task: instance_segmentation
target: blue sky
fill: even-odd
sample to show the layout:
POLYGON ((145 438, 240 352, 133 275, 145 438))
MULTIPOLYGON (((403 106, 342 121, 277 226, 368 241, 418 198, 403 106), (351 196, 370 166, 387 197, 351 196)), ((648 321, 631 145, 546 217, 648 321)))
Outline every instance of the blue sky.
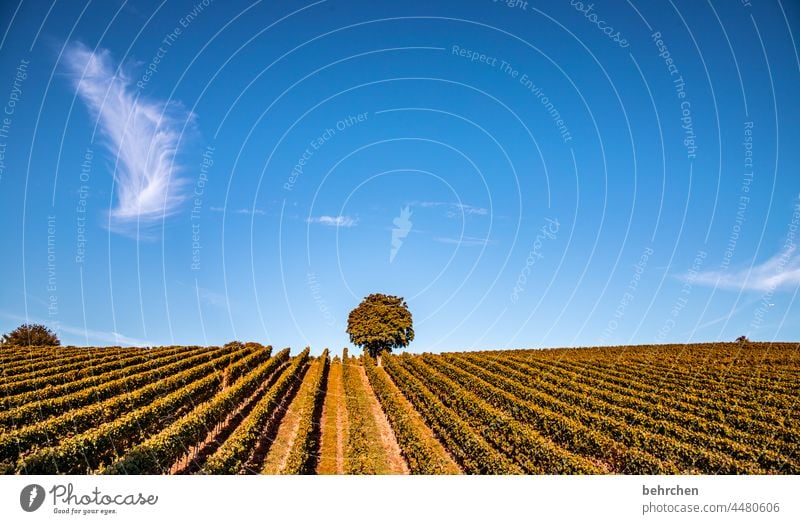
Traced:
POLYGON ((0 49, 0 153, 3 237, 0 331, 8 331, 26 319, 55 327, 65 344, 221 344, 234 339, 319 350, 347 346, 346 314, 371 292, 405 296, 414 316, 416 336, 410 351, 732 340, 743 333, 756 340, 799 340, 800 255, 795 247, 800 219, 798 30, 800 10, 793 2, 615 2, 420 1, 216 2, 3 3, 0 49))

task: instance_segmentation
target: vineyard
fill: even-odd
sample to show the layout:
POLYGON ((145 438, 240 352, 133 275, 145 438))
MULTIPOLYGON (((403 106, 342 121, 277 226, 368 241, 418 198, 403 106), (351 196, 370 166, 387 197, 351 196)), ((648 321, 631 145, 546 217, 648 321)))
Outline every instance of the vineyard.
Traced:
POLYGON ((51 347, 0 347, 2 407, 0 414, 0 470, 6 474, 699 474, 800 474, 800 347, 796 344, 707 344, 498 351, 368 357, 311 355, 308 348, 296 354, 253 343, 232 343, 222 347, 102 348, 51 347))

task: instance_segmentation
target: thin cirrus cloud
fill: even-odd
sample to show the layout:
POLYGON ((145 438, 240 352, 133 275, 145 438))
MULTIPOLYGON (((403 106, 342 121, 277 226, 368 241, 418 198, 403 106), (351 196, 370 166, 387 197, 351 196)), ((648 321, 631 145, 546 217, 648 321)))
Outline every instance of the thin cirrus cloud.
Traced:
POLYGON ((104 49, 92 50, 80 42, 66 48, 64 61, 68 75, 79 96, 96 119, 104 146, 117 161, 114 175, 116 202, 109 211, 113 227, 123 227, 135 223, 145 226, 176 212, 184 198, 183 190, 188 182, 177 175, 180 168, 175 159, 184 124, 194 116, 181 110, 176 103, 143 98, 137 91, 134 84, 121 68, 115 66, 109 51, 104 49))
POLYGON ((488 209, 463 203, 455 202, 425 201, 423 202, 411 203, 412 206, 424 208, 440 208, 445 210, 445 215, 449 218, 455 218, 463 216, 485 216, 489 214, 489 210, 488 209))
POLYGON ((331 227, 338 227, 349 228, 357 225, 357 220, 348 216, 330 216, 325 215, 317 217, 309 217, 306 221, 310 224, 318 224, 331 227))
POLYGON ((266 213, 263 209, 257 208, 229 208, 223 207, 213 206, 208 209, 213 212, 222 212, 231 214, 248 215, 265 215, 266 213))
MULTIPOLYGON (((59 337, 67 334, 77 338, 85 340, 87 345, 94 343, 103 344, 113 344, 125 346, 148 347, 155 345, 152 342, 145 340, 129 337, 114 331, 100 331, 58 322, 53 327, 59 337)), ((17 322, 45 324, 52 322, 52 320, 23 316, 0 311, 0 317, 4 317, 17 322)))
POLYGON ((698 273, 692 277, 691 275, 682 275, 681 279, 685 281, 692 281, 696 284, 734 290, 767 292, 777 290, 796 289, 800 284, 800 254, 796 253, 796 247, 790 247, 778 253, 765 262, 753 266, 748 269, 742 269, 734 271, 721 271, 715 270, 698 273))
POLYGON ((485 246, 492 243, 491 239, 476 237, 463 236, 459 238, 441 237, 435 237, 434 240, 440 243, 455 245, 466 247, 485 246))

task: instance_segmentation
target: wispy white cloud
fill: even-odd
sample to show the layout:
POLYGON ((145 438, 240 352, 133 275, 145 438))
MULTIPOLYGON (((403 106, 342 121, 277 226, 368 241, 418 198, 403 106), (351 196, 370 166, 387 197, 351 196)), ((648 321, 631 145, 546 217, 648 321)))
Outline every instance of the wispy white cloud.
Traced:
MULTIPOLYGON (((90 329, 39 318, 26 318, 19 315, 11 314, 5 312, 1 315, 19 323, 27 322, 46 325, 55 332, 62 339, 64 333, 78 338, 84 343, 88 345, 95 345, 110 344, 124 346, 134 346, 139 347, 154 346, 152 342, 131 337, 126 336, 114 331, 103 331, 90 329)), ((66 343, 63 339, 61 343, 66 343)))
POLYGON ((485 238, 464 236, 459 238, 441 237, 435 237, 433 241, 446 244, 458 245, 466 247, 479 246, 484 246, 492 243, 491 239, 485 238))
POLYGON ((309 217, 306 222, 313 224, 319 224, 332 227, 340 227, 349 228, 357 225, 358 220, 348 216, 330 216, 325 215, 317 217, 309 217))
MULTIPOLYGON (((756 297, 756 298, 742 302, 742 304, 729 312, 707 321, 700 324, 690 330, 683 333, 683 335, 695 335, 697 331, 716 325, 722 322, 730 322, 734 317, 754 304, 762 301, 761 298, 756 297)), ((770 308, 775 304, 769 304, 770 308)))
POLYGON ((263 209, 257 208, 239 208, 237 209, 211 206, 209 209, 213 212, 226 212, 229 214, 252 215, 265 215, 266 213, 263 209))
POLYGON ((483 216, 488 215, 489 211, 487 208, 478 207, 470 205, 464 204, 456 204, 456 210, 461 212, 466 215, 478 215, 483 216))
POLYGON ((198 296, 205 304, 213 306, 222 307, 227 307, 228 302, 225 296, 222 294, 203 287, 197 287, 197 292, 198 296))
POLYGON ((138 94, 132 80, 114 64, 109 51, 104 49, 92 50, 79 42, 68 47, 64 57, 67 73, 80 97, 97 120, 104 145, 117 160, 115 173, 116 203, 110 211, 113 227, 137 223, 147 225, 175 212, 183 199, 186 180, 178 176, 180 169, 175 160, 181 129, 186 121, 194 116, 181 110, 177 103, 146 99, 138 94))
POLYGON ((796 254, 796 247, 791 247, 775 255, 766 261, 748 268, 730 271, 712 270, 698 273, 694 275, 681 275, 680 279, 701 285, 728 289, 750 291, 759 291, 764 292, 785 289, 794 289, 800 286, 800 254, 796 254))
POLYGON ((445 215, 449 218, 455 218, 463 216, 483 216, 488 215, 489 211, 488 209, 463 203, 452 202, 426 201, 424 202, 420 202, 412 203, 411 206, 423 208, 441 208, 445 209, 445 215))
POLYGON ((112 331, 102 331, 86 329, 74 326, 62 325, 57 326, 58 331, 70 334, 70 335, 84 337, 88 336, 90 344, 106 343, 124 346, 134 346, 139 347, 152 346, 153 342, 134 338, 112 331))

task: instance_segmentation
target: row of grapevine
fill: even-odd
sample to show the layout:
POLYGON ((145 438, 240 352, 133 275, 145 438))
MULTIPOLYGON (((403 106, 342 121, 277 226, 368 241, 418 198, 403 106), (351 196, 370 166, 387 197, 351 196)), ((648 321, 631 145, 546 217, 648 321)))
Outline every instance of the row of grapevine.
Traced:
POLYGON ((235 474, 242 473, 253 448, 266 428, 268 423, 278 408, 286 399, 286 393, 301 380, 306 369, 310 350, 307 348, 296 356, 289 367, 258 402, 250 414, 205 464, 202 471, 209 474, 235 474))
MULTIPOLYGON (((590 361, 581 364, 585 367, 598 370, 602 374, 608 373, 626 380, 630 378, 664 391, 678 391, 705 397, 707 403, 718 402, 725 402, 730 400, 730 392, 735 392, 735 400, 739 408, 757 412, 762 405, 779 406, 792 399, 792 391, 782 391, 779 386, 754 387, 752 384, 721 381, 705 381, 695 376, 691 373, 679 373, 667 367, 649 367, 637 368, 628 366, 623 363, 611 366, 607 363, 590 361)), ((561 362, 556 365, 574 368, 576 363, 561 362)))
POLYGON ((354 474, 368 474, 385 473, 386 460, 382 448, 379 444, 379 434, 376 422, 372 416, 367 405, 367 393, 364 389, 360 376, 360 367, 356 358, 345 358, 342 370, 345 395, 345 403, 348 421, 348 428, 347 441, 345 449, 345 473, 354 474))
MULTIPOLYGON (((169 362, 173 362, 185 357, 208 352, 218 348, 177 348, 164 353, 160 353, 153 359, 143 358, 138 362, 128 362, 129 365, 95 376, 82 377, 75 380, 58 384, 35 384, 39 379, 34 379, 34 385, 41 386, 36 391, 25 391, 6 395, 3 400, 6 406, 10 408, 23 406, 28 403, 68 395, 76 391, 94 386, 127 375, 149 370, 169 362)), ((45 380, 53 380, 46 377, 45 380)))
MULTIPOLYGON (((510 354, 506 359, 503 355, 495 355, 494 358, 502 358, 518 365, 536 370, 548 369, 554 373, 572 373, 591 378, 603 384, 610 384, 616 387, 628 387, 633 393, 640 392, 643 396, 667 398, 678 406, 687 406, 690 410, 696 406, 707 409, 711 412, 719 414, 720 404, 711 400, 702 388, 692 388, 690 381, 682 384, 664 380, 658 375, 652 376, 646 371, 637 372, 626 369, 623 365, 619 364, 608 367, 603 362, 589 361, 574 362, 565 360, 546 363, 510 354), (676 395, 680 395, 680 400, 676 399, 676 395)), ((737 410, 744 416, 751 414, 753 410, 737 406, 737 410)))
POLYGON ((142 408, 128 413, 117 419, 100 425, 85 432, 60 441, 57 445, 39 449, 21 459, 18 464, 17 471, 31 474, 54 474, 67 473, 74 474, 89 473, 114 459, 119 450, 123 450, 144 438, 151 432, 158 431, 169 424, 175 416, 179 416, 199 403, 211 398, 221 386, 222 379, 221 372, 209 375, 142 408))
MULTIPOLYGON (((43 420, 48 417, 66 412, 128 392, 141 386, 157 382, 174 373, 182 371, 188 367, 226 353, 226 349, 212 348, 212 350, 191 355, 187 358, 182 355, 169 357, 160 360, 160 365, 141 373, 128 375, 124 375, 119 378, 84 389, 69 388, 69 392, 57 397, 34 400, 20 406, 8 410, 0 414, 0 426, 9 427, 19 427, 43 420)), ((252 351, 246 348, 246 352, 252 351)))
MULTIPOLYGON (((497 354, 490 357, 502 360, 528 373, 528 370, 538 373, 550 371, 555 374, 572 373, 580 375, 585 380, 593 380, 599 387, 623 389, 629 391, 632 396, 637 396, 646 402, 669 403, 677 409, 692 413, 703 410, 710 416, 720 416, 723 411, 717 403, 710 402, 706 395, 688 392, 686 387, 681 388, 665 383, 661 383, 642 374, 638 375, 626 374, 617 369, 605 369, 598 367, 596 362, 592 361, 571 362, 567 360, 550 362, 546 363, 512 354, 508 356, 497 354)), ((739 416, 747 417, 752 414, 735 407, 739 416)))
MULTIPOLYGON (((53 356, 43 359, 39 366, 20 367, 15 370, 7 366, 2 366, 2 374, 0 378, 0 390, 5 385, 15 382, 53 375, 74 376, 69 374, 77 370, 84 371, 96 365, 136 356, 150 356, 156 353, 155 349, 146 353, 139 351, 128 351, 121 349, 117 351, 98 351, 97 353, 74 356, 61 360, 53 356)), ((169 351, 175 351, 175 348, 163 348, 169 351)))
POLYGON ((130 373, 151 369, 167 362, 175 361, 185 355, 209 350, 205 348, 181 348, 167 350, 153 354, 152 358, 148 355, 138 355, 115 360, 87 369, 88 373, 69 380, 65 376, 57 375, 46 376, 7 384, 3 387, 7 406, 18 406, 27 402, 44 398, 50 398, 106 382, 130 373))
MULTIPOLYGON (((610 371, 626 377, 633 376, 640 380, 665 389, 681 391, 691 394, 706 396, 708 401, 726 402, 731 400, 731 392, 738 407, 751 411, 758 411, 763 406, 775 407, 779 408, 794 399, 794 394, 800 382, 784 385, 775 383, 767 384, 749 380, 738 381, 734 378, 717 380, 704 379, 693 372, 687 371, 683 372, 667 366, 653 365, 640 367, 618 366, 610 371)), ((591 367, 607 372, 610 370, 601 363, 591 363, 591 367)), ((777 378, 778 374, 773 374, 772 378, 777 378)))
POLYGON ((595 474, 607 471, 584 458, 571 452, 549 440, 529 426, 525 426, 516 420, 509 414, 497 409, 467 389, 450 380, 446 376, 419 359, 406 359, 404 363, 410 371, 448 406, 479 432, 484 438, 530 474, 552 473, 561 474, 595 474))
POLYGON ((679 380, 714 388, 731 386, 761 389, 769 391, 778 390, 785 391, 779 380, 780 376, 766 366, 759 365, 755 372, 771 371, 763 377, 753 373, 742 373, 732 364, 722 364, 715 362, 711 356, 707 362, 693 363, 684 363, 681 359, 665 362, 636 359, 626 359, 623 363, 624 368, 637 373, 643 373, 660 377, 668 375, 679 380))
POLYGON ((0 462, 13 463, 20 456, 36 447, 46 445, 51 446, 71 433, 79 433, 86 431, 99 424, 109 421, 187 386, 197 380, 211 375, 220 370, 243 364, 256 365, 269 357, 270 349, 257 351, 246 357, 246 350, 220 356, 199 363, 193 359, 188 359, 183 363, 187 368, 179 373, 176 369, 166 380, 154 382, 140 388, 85 407, 67 411, 57 416, 0 435, 0 462))
MULTIPOLYGON (((735 459, 754 463, 767 470, 779 470, 793 461, 788 454, 789 449, 771 436, 749 434, 723 424, 716 424, 683 412, 678 412, 661 402, 646 402, 637 398, 594 387, 577 374, 565 377, 555 377, 544 372, 537 374, 537 389, 546 392, 563 401, 622 420, 632 425, 644 427, 650 431, 691 444, 701 441, 705 441, 705 448, 725 453, 735 459)), ((525 383, 526 376, 500 360, 488 361, 473 358, 474 363, 508 378, 525 383)))
POLYGON ((603 354, 607 356, 622 355, 627 362, 673 362, 684 367, 694 367, 703 366, 711 372, 727 371, 733 368, 739 370, 758 368, 764 370, 774 370, 796 365, 798 357, 797 351, 800 347, 797 343, 752 343, 743 345, 726 343, 710 343, 704 344, 641 346, 628 347, 623 353, 606 348, 603 354))
POLYGON ((371 358, 364 358, 364 368, 370 383, 390 423, 410 470, 414 474, 450 474, 459 473, 458 469, 434 438, 426 434, 424 423, 411 406, 405 403, 400 392, 383 370, 377 368, 371 358))
MULTIPOLYGON (((508 351, 503 353, 512 356, 544 362, 572 362, 584 365, 601 366, 605 369, 624 370, 662 381, 664 372, 673 373, 688 384, 700 381, 715 388, 733 385, 746 388, 763 387, 768 392, 780 387, 781 378, 791 378, 793 368, 798 364, 797 345, 773 344, 761 344, 753 347, 721 344, 709 345, 673 346, 637 346, 631 351, 624 351, 632 348, 598 348, 590 350, 571 350, 554 352, 508 351)), ((791 394, 792 388, 788 387, 784 391, 791 394)))
POLYGON ((505 388, 500 388, 478 377, 449 364, 442 360, 435 360, 434 364, 438 370, 456 382, 464 389, 478 396, 496 408, 512 414, 516 420, 528 424, 542 435, 573 453, 586 457, 590 457, 609 465, 613 472, 639 471, 644 474, 656 474, 673 473, 678 469, 668 461, 663 461, 647 453, 621 445, 616 440, 615 436, 594 430, 585 423, 602 418, 595 414, 585 411, 587 416, 582 419, 575 417, 573 411, 582 411, 564 404, 545 394, 541 394, 535 401, 523 400, 505 388))
POLYGON ((413 376, 400 365, 398 357, 387 357, 383 359, 385 369, 405 396, 415 407, 461 467, 466 474, 521 474, 522 469, 496 450, 474 432, 472 428, 461 419, 413 376))
POLYGON ((313 473, 317 461, 319 446, 319 422, 326 389, 330 363, 329 353, 326 348, 323 353, 316 361, 313 368, 309 371, 309 381, 310 394, 300 400, 302 403, 299 413, 300 422, 282 474, 308 474, 313 473))
POLYGON ((379 363, 367 356, 331 360, 327 351, 313 359, 308 348, 292 359, 288 348, 272 356, 272 347, 234 342, 223 347, 95 348, 5 348, 0 355, 0 473, 61 474, 98 473, 272 473, 297 474, 316 473, 515 474, 674 474, 679 473, 766 474, 800 474, 799 346, 795 344, 718 344, 505 351, 383 356, 379 363))
MULTIPOLYGON (((249 351, 254 347, 258 348, 248 356, 231 362, 231 364, 225 368, 224 375, 224 386, 232 384, 242 376, 270 358, 272 353, 272 346, 249 345, 251 346, 243 346, 240 351, 249 351)), ((284 351, 289 351, 289 348, 284 348, 284 351)), ((230 355, 239 353, 237 351, 230 355)))
POLYGON ((103 473, 149 474, 159 474, 168 472, 173 464, 193 446, 202 440, 205 435, 231 411, 244 400, 258 390, 269 377, 282 369, 289 357, 289 349, 284 349, 269 360, 246 374, 231 386, 186 414, 162 431, 154 434, 141 443, 124 453, 122 457, 109 466, 101 469, 103 473))
POLYGON ((539 350, 512 350, 532 357, 555 360, 592 358, 607 361, 647 361, 680 362, 687 366, 703 364, 712 359, 715 366, 728 365, 752 367, 757 366, 797 366, 799 343, 752 343, 746 344, 713 342, 715 343, 643 345, 631 346, 614 346, 583 348, 562 348, 539 350))
MULTIPOLYGON (((603 373, 590 370, 570 367, 564 362, 553 364, 563 369, 562 373, 573 372, 580 375, 583 381, 605 389, 622 392, 650 404, 672 406, 681 422, 692 419, 684 419, 684 413, 715 423, 714 427, 718 429, 728 426, 740 431, 765 435, 771 438, 776 434, 776 429, 785 427, 783 419, 777 418, 766 409, 762 409, 758 412, 744 411, 732 402, 710 402, 706 395, 689 393, 679 390, 667 390, 644 384, 633 377, 618 377, 611 371, 603 373)), ((780 438, 792 446, 800 442, 800 432, 789 428, 780 430, 780 438)), ((524 362, 511 358, 510 365, 530 369, 540 375, 548 370, 532 362, 524 362)))
POLYGON ((328 375, 321 419, 321 438, 318 465, 315 473, 325 475, 343 473, 343 468, 338 467, 344 462, 339 460, 343 453, 343 442, 346 438, 348 430, 344 404, 343 369, 342 360, 336 356, 332 359, 328 375))
POLYGON ((59 365, 68 359, 72 361, 76 359, 88 359, 97 357, 98 353, 109 354, 128 354, 145 353, 159 348, 137 348, 109 347, 105 348, 81 347, 52 347, 48 346, 42 347, 37 346, 25 347, 11 347, 5 346, 0 357, 0 366, 11 375, 24 370, 33 370, 40 367, 48 367, 52 365, 59 365))
POLYGON ((615 418, 558 399, 538 389, 527 388, 526 395, 529 400, 521 400, 518 387, 514 394, 509 393, 514 387, 513 382, 497 375, 495 381, 504 387, 499 388, 488 382, 449 364, 443 363, 451 374, 463 385, 471 387, 473 391, 506 410, 513 410, 520 419, 533 424, 539 423, 543 432, 557 430, 559 434, 555 440, 570 446, 590 446, 583 450, 572 448, 576 453, 606 453, 610 451, 607 446, 596 447, 599 442, 605 439, 617 454, 622 453, 617 458, 620 462, 618 472, 630 471, 643 472, 643 458, 647 457, 656 471, 646 471, 653 474, 674 473, 675 466, 685 469, 728 474, 745 473, 761 473, 760 468, 731 458, 715 451, 708 450, 700 445, 688 445, 637 427, 632 427, 615 418), (567 422, 584 425, 584 429, 564 431, 568 427, 567 422), (637 452, 641 455, 634 464, 629 464, 628 457, 637 452), (550 425, 549 421, 555 415, 562 419, 562 423, 550 425), (671 466, 667 470, 659 469, 657 459, 671 466))

